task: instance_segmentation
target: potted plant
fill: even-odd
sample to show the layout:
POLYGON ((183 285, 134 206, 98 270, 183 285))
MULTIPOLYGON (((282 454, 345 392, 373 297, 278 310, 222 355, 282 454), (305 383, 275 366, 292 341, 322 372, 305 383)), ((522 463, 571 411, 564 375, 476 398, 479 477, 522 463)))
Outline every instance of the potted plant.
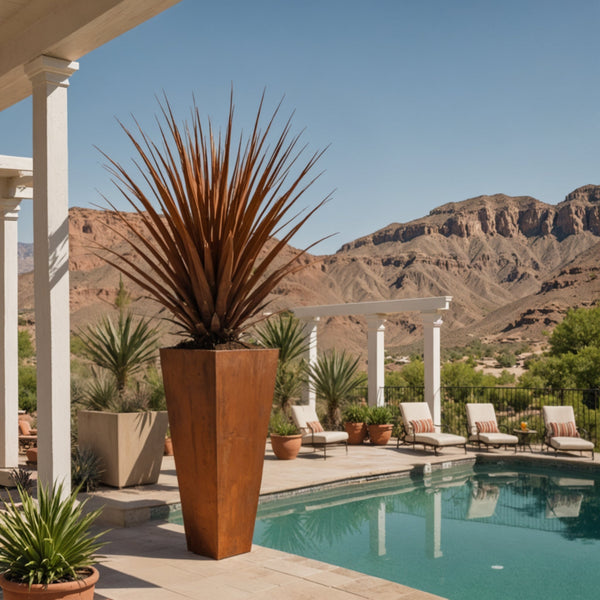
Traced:
POLYGON ((188 550, 219 559, 251 550, 277 366, 278 350, 253 347, 243 341, 242 335, 263 317, 269 294, 287 274, 303 268, 296 254, 291 260, 279 258, 293 236, 322 203, 293 217, 290 210, 312 182, 312 170, 321 152, 302 162, 298 148, 299 136, 290 138, 290 121, 270 144, 279 108, 262 129, 262 101, 248 139, 237 139, 233 124, 234 105, 231 99, 227 127, 216 137, 211 124, 203 128, 197 107, 192 110, 191 122, 178 126, 167 100, 161 106, 160 147, 139 128, 137 135, 122 127, 134 146, 139 160, 133 173, 108 158, 119 191, 135 210, 140 221, 133 221, 109 202, 128 233, 122 236, 127 249, 104 248, 107 261, 129 277, 169 311, 170 321, 185 338, 176 348, 162 348, 160 353, 188 550))
POLYGON ((270 437, 272 449, 276 457, 281 460, 290 460, 296 458, 301 448, 302 442, 302 436, 295 425, 291 422, 282 414, 279 412, 272 417, 270 425, 270 437))
POLYGON ((348 433, 348 443, 355 445, 362 444, 367 436, 367 423, 369 411, 367 406, 359 403, 351 403, 345 407, 342 414, 343 418, 345 431, 348 433))
POLYGON ((80 600, 93 600, 95 587, 99 574, 92 565, 97 559, 95 553, 103 545, 97 541, 102 534, 91 535, 88 530, 102 509, 83 515, 83 508, 86 502, 78 503, 77 498, 77 489, 69 496, 63 498, 62 484, 51 489, 38 485, 38 499, 37 503, 20 485, 18 491, 22 506, 17 506, 12 500, 4 505, 4 511, 0 513, 0 585, 4 600, 25 600, 35 598, 57 600, 72 598, 80 600))
POLYGON ((368 432, 370 440, 373 445, 386 445, 390 439, 393 427, 392 421, 393 419, 391 411, 386 406, 378 406, 369 408, 368 419, 368 432))

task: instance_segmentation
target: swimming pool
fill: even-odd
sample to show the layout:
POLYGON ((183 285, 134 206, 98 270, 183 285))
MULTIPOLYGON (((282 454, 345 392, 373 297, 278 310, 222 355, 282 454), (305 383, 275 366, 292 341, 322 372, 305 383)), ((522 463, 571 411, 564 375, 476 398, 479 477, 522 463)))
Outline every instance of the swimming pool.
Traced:
POLYGON ((441 470, 427 477, 416 479, 407 477, 322 491, 261 503, 255 530, 254 543, 323 561, 440 595, 451 600, 529 598, 552 600, 597 598, 600 582, 600 478, 593 474, 500 465, 441 470))

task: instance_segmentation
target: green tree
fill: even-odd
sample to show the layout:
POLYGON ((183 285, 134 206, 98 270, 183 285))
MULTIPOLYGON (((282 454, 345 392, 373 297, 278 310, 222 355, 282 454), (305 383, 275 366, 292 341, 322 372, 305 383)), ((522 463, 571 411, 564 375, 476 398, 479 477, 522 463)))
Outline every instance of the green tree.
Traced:
POLYGON ((340 409, 343 401, 349 399, 356 388, 365 384, 365 379, 358 371, 359 357, 353 358, 344 351, 340 353, 334 350, 328 353, 319 356, 316 363, 308 368, 309 378, 315 390, 317 397, 325 401, 327 406, 327 414, 330 425, 334 428, 338 428, 341 420, 340 409))
POLYGON ((401 375, 409 387, 424 387, 424 363, 420 358, 416 358, 402 368, 401 375))
POLYGON ((560 356, 567 353, 577 353, 585 347, 589 346, 596 347, 600 347, 600 306, 589 309, 582 308, 569 310, 563 321, 557 325, 550 337, 550 354, 554 356, 560 356))

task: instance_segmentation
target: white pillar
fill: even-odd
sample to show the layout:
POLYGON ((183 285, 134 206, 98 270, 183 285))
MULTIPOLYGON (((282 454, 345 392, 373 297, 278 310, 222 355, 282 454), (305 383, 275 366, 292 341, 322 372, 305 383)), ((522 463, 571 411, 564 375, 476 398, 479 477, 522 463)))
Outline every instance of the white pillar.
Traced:
POLYGON ((68 250, 68 154, 67 97, 68 78, 79 68, 77 63, 41 55, 26 66, 26 72, 32 83, 33 106, 34 224, 34 280, 37 360, 38 452, 38 482, 49 485, 56 481, 64 483, 66 494, 70 491, 70 334, 68 250))
MULTIPOLYGON (((306 360, 309 366, 314 366, 317 361, 318 352, 317 339, 317 328, 320 317, 314 317, 309 319, 302 319, 304 323, 304 332, 307 337, 307 345, 306 360)), ((316 393, 314 388, 309 381, 304 388, 302 398, 304 404, 307 404, 316 410, 316 393)))
POLYGON ((423 324, 424 328, 424 390, 425 400, 429 406, 436 429, 436 431, 440 431, 441 423, 441 399, 440 350, 440 328, 442 324, 442 317, 437 313, 422 313, 423 324))
POLYGON ((378 315, 367 315, 368 337, 368 402, 369 406, 383 406, 385 401, 384 396, 383 389, 385 385, 384 348, 385 319, 378 315))
POLYGON ((0 192, 0 213, 2 220, 0 227, 0 285, 0 319, 0 346, 2 353, 0 360, 0 418, 2 422, 0 426, 0 468, 14 468, 18 466, 18 230, 18 216, 20 199, 6 198, 0 192))

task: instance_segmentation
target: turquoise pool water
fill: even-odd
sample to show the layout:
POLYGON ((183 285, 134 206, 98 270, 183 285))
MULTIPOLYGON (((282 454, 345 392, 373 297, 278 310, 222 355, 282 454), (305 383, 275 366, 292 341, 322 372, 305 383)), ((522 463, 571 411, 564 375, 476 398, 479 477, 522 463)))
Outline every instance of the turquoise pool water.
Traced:
POLYGON ((556 600, 594 599, 600 596, 600 478, 591 474, 498 467, 474 468, 467 470, 443 470, 418 480, 407 478, 351 486, 261 503, 254 536, 254 543, 323 561, 427 591, 454 600, 489 600, 510 598, 556 600))

